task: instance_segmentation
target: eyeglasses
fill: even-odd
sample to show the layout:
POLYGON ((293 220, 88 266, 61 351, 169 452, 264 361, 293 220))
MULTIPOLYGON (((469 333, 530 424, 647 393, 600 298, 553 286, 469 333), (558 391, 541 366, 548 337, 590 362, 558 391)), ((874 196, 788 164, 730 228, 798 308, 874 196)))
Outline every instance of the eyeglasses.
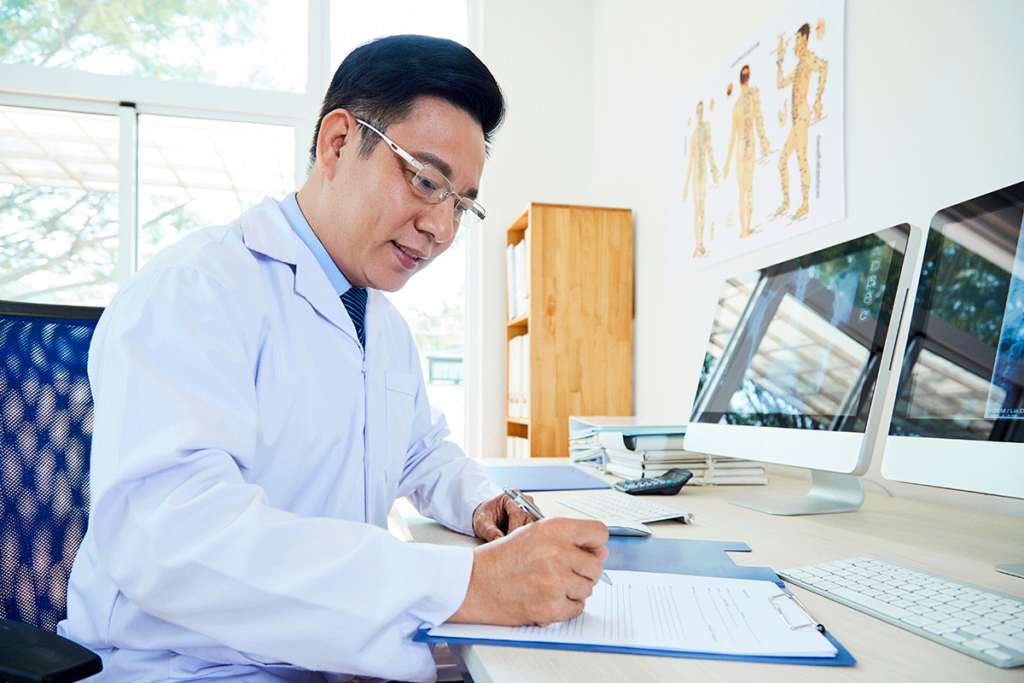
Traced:
POLYGON ((386 142, 389 148, 417 171, 410 181, 412 188, 427 201, 436 204, 444 201, 450 196, 454 196, 456 200, 453 221, 455 226, 473 227, 486 217, 485 209, 471 198, 461 196, 454 191, 454 186, 448 178, 432 165, 420 162, 390 139, 386 135, 364 120, 356 119, 357 122, 374 132, 386 142))

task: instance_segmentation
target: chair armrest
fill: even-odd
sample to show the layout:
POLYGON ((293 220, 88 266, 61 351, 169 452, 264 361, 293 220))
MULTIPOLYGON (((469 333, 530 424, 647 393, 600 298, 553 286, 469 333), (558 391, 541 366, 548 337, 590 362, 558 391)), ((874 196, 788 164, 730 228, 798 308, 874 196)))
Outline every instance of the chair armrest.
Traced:
POLYGON ((52 632, 19 622, 0 619, 0 679, 12 683, 69 683, 94 675, 102 670, 102 662, 99 656, 85 648, 52 632))

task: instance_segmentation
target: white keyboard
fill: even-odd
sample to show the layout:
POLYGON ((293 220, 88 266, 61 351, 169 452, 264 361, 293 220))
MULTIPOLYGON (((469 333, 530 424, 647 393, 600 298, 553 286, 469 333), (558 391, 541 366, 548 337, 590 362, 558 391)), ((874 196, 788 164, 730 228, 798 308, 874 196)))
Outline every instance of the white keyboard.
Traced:
POLYGON ((778 572, 779 576, 797 585, 902 628, 999 667, 1008 668, 1024 665, 1024 599, 893 562, 870 557, 807 566, 778 572))
POLYGON ((599 520, 622 520, 645 523, 664 520, 677 519, 688 523, 693 521, 692 514, 675 508, 654 502, 647 498, 641 498, 613 490, 600 490, 557 500, 558 503, 599 520))

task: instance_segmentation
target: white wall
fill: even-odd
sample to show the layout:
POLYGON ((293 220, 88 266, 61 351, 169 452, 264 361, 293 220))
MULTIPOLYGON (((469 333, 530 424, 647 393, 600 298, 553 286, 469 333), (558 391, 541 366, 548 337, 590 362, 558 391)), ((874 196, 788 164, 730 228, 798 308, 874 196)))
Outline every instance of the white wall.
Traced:
POLYGON ((507 120, 498 133, 482 179, 480 202, 487 208, 488 218, 469 244, 470 271, 478 274, 475 288, 467 293, 467 373, 481 377, 481 393, 467 396, 467 451, 477 457, 503 457, 505 452, 505 228, 532 202, 592 204, 592 185, 594 112, 593 65, 593 4, 587 0, 482 0, 471 5, 471 43, 501 85, 508 102, 507 120))
MULTIPOLYGON (((669 141, 674 104, 770 18, 789 5, 788 0, 613 0, 534 2, 484 0, 483 57, 510 95, 510 116, 483 178, 496 221, 487 227, 495 241, 484 246, 493 293, 487 294, 499 309, 485 348, 484 362, 502 372, 504 351, 500 229, 530 200, 625 206, 635 210, 636 306, 634 354, 634 411, 653 420, 687 421, 720 282, 729 273, 745 271, 905 220, 926 227, 937 209, 1024 179, 1024 39, 1024 4, 1018 0, 846 0, 845 106, 846 220, 759 252, 680 277, 670 272, 669 225, 670 169, 669 141), (577 175, 590 162, 589 183, 577 175), (580 128, 592 124, 589 136, 580 128), (593 152, 575 149, 589 144, 593 152)), ((485 386, 494 412, 485 417, 485 440, 503 439, 503 375, 485 386)), ((1021 503, 885 483, 901 495, 953 496, 958 504, 1021 508, 1021 503)), ((868 477, 880 481, 877 456, 868 477)))

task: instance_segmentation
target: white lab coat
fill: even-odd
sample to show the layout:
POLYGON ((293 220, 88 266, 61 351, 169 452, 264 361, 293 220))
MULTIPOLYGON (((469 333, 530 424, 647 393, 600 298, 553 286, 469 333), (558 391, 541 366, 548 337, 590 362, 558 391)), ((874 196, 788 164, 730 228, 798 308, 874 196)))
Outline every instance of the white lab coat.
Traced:
POLYGON ((96 327, 88 369, 95 398, 90 525, 74 564, 68 592, 68 617, 59 632, 101 653, 106 669, 96 680, 157 681, 213 677, 244 680, 323 680, 320 671, 418 681, 435 677, 429 648, 409 640, 419 628, 444 622, 464 600, 472 567, 470 549, 403 543, 386 531, 386 517, 396 497, 409 495, 419 510, 456 530, 472 535, 471 511, 500 492, 447 436, 444 418, 432 419, 416 348, 407 324, 380 291, 368 291, 365 359, 346 309, 310 250, 295 235, 274 200, 267 199, 227 226, 198 231, 153 259, 120 290, 96 327))

